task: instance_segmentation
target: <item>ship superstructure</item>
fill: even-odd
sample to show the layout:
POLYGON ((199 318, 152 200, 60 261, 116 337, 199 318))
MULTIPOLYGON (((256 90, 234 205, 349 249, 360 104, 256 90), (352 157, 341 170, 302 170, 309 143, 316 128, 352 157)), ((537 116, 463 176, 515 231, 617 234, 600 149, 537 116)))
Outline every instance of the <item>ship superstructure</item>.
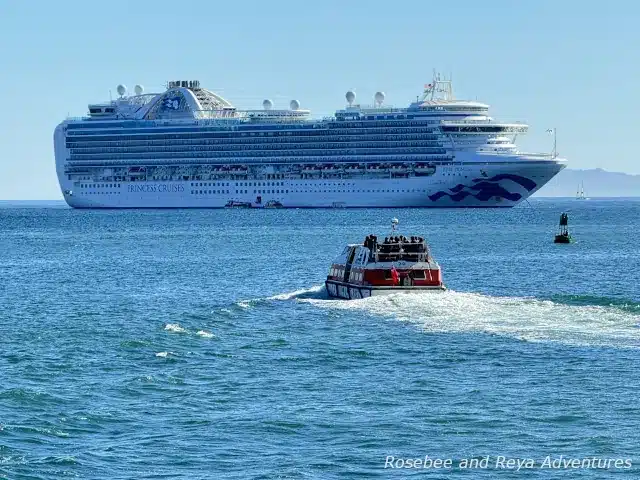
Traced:
POLYGON ((117 100, 89 105, 89 117, 65 120, 55 129, 54 140, 57 173, 65 200, 71 206, 81 208, 221 208, 234 203, 260 207, 277 203, 283 207, 512 207, 538 190, 567 164, 555 154, 523 154, 515 146, 516 137, 527 132, 527 124, 496 122, 488 115, 488 104, 454 99, 450 81, 437 76, 424 87, 423 95, 404 109, 385 105, 385 94, 377 91, 372 107, 356 104, 353 90, 346 93, 347 106, 329 118, 315 119, 293 99, 287 109, 275 109, 271 100, 264 100, 262 110, 239 110, 218 94, 201 87, 199 81, 171 81, 163 93, 146 94, 138 84, 133 95, 126 95, 126 87, 119 85, 117 100))

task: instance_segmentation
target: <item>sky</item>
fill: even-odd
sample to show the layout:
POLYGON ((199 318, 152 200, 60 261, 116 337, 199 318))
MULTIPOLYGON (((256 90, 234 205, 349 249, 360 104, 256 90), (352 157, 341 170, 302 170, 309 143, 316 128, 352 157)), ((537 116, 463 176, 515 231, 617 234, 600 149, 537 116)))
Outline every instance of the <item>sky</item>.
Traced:
POLYGON ((551 152, 553 139, 545 130, 556 127, 558 151, 576 169, 601 168, 640 175, 635 134, 639 135, 640 79, 640 1, 597 2, 565 0, 513 1, 509 0, 437 2, 407 1, 196 0, 184 1, 16 1, 0 0, 0 85, 4 94, 0 123, 0 199, 62 199, 56 177, 52 137, 55 126, 68 116, 85 116, 88 104, 107 100, 118 84, 144 85, 146 92, 162 92, 168 80, 200 80, 201 86, 216 91, 239 108, 260 108, 265 97, 284 109, 294 97, 316 116, 326 116, 345 105, 344 93, 354 88, 360 103, 370 103, 376 90, 385 92, 387 105, 407 106, 432 78, 434 69, 452 76, 455 97, 486 102, 494 119, 528 122, 531 131, 516 141, 522 151, 551 152))

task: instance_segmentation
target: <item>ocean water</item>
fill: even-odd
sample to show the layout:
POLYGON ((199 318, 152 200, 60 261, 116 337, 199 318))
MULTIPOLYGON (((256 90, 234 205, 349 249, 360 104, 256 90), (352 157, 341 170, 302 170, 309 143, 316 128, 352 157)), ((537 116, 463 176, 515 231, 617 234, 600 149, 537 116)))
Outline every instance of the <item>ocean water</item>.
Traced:
POLYGON ((240 479, 445 478, 640 478, 640 286, 640 200, 593 200, 581 202, 573 200, 535 200, 511 210, 214 210, 78 211, 65 208, 20 208, 4 203, 0 209, 0 478, 18 479, 103 478, 240 479), (346 243, 361 241, 368 234, 386 235, 392 215, 399 218, 402 233, 425 235, 442 267, 447 293, 400 294, 355 301, 328 300, 322 285, 330 262, 346 243), (553 245, 552 240, 561 211, 568 211, 574 245, 553 245), (406 468, 406 459, 451 459, 452 468, 406 468), (581 464, 579 471, 560 461, 627 460, 625 467, 581 464), (534 461, 533 468, 509 468, 508 460, 534 461), (488 460, 471 468, 461 468, 461 460, 488 460), (559 468, 542 468, 547 456, 559 468))

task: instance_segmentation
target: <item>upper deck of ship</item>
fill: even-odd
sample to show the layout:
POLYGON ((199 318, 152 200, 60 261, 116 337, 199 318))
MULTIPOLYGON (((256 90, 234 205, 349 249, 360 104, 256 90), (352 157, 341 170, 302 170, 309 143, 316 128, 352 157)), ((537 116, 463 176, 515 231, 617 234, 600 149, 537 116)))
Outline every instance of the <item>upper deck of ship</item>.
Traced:
POLYGON ((480 102, 454 99, 450 80, 442 80, 439 75, 434 75, 434 81, 424 86, 423 94, 407 107, 395 108, 385 103, 385 95, 382 91, 375 92, 373 105, 362 105, 355 103, 356 96, 354 91, 348 91, 345 96, 348 104, 345 108, 337 110, 333 116, 321 119, 311 117, 311 111, 300 107, 300 101, 291 100, 288 109, 276 108, 271 100, 265 99, 262 104, 262 109, 238 109, 229 101, 213 91, 201 87, 198 80, 168 82, 165 91, 160 93, 144 93, 143 86, 135 85, 135 95, 128 95, 125 85, 119 85, 117 89, 119 97, 111 101, 89 105, 89 116, 81 119, 72 119, 94 125, 96 120, 149 122, 148 127, 157 121, 175 123, 194 123, 228 125, 252 123, 280 124, 313 123, 330 121, 369 120, 409 120, 426 117, 451 121, 493 122, 488 115, 488 105, 480 102))

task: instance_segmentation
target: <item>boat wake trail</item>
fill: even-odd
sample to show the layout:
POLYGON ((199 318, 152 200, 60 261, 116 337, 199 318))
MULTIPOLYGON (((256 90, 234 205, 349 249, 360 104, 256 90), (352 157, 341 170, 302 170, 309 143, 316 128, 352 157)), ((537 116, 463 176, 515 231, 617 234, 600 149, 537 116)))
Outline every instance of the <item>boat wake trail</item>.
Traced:
POLYGON ((305 300, 321 308, 340 309, 395 319, 416 325, 425 332, 474 332, 508 336, 527 341, 553 341, 574 345, 640 348, 640 304, 633 301, 623 301, 597 297, 565 297, 552 300, 522 297, 497 297, 479 294, 448 291, 443 293, 417 294, 396 294, 351 301, 324 301, 317 299, 305 300))
POLYGON ((305 300, 314 299, 320 300, 329 298, 326 292, 324 285, 319 285, 306 289, 302 289, 291 292, 273 295, 274 296, 257 298, 238 301, 233 304, 233 307, 239 310, 245 310, 265 304, 271 304, 275 301, 305 300))
POLYGON ((584 306, 593 306, 614 307, 626 312, 640 314, 640 302, 629 299, 625 299, 588 295, 556 295, 550 298, 552 301, 569 305, 584 306))
POLYGON ((307 289, 303 289, 288 293, 279 294, 271 297, 267 297, 266 301, 267 300, 294 300, 317 299, 327 299, 329 298, 327 294, 326 289, 324 285, 319 285, 307 289))

